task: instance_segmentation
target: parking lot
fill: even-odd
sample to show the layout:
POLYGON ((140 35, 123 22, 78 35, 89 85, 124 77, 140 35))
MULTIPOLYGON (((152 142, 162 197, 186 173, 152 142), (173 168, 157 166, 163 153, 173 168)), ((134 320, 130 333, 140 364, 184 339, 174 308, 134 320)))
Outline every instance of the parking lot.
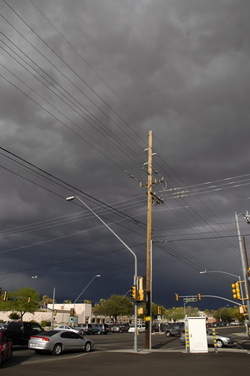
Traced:
MULTIPOLYGON (((134 333, 110 333, 106 335, 88 335, 84 338, 89 338, 93 340, 94 344, 94 352, 111 351, 121 351, 134 352, 134 333)), ((176 336, 166 336, 165 333, 152 333, 151 339, 152 341, 152 351, 174 351, 185 352, 185 346, 180 341, 180 337, 176 336)), ((218 328, 217 331, 219 334, 231 336, 234 340, 234 346, 231 346, 230 349, 250 351, 250 340, 242 327, 235 328, 231 327, 229 328, 218 328)), ((47 354, 35 354, 33 350, 27 349, 27 346, 14 346, 14 353, 13 360, 20 357, 20 361, 32 359, 41 359, 54 358, 54 356, 47 354)), ((138 352, 142 352, 144 348, 145 335, 142 333, 137 336, 137 348, 138 352)), ((62 354, 62 356, 73 356, 70 352, 69 354, 62 354)), ((213 352, 213 346, 208 349, 213 352)), ((220 350, 226 350, 225 348, 220 350)))
MULTIPOLYGON (((163 333, 152 333, 152 350, 148 351, 144 350, 144 334, 138 335, 138 352, 134 352, 134 335, 131 333, 111 333, 107 335, 93 335, 89 336, 94 342, 94 351, 90 353, 75 352, 71 353, 65 353, 59 356, 54 356, 50 354, 35 354, 34 351, 22 346, 15 346, 12 359, 3 363, 1 372, 6 376, 23 375, 28 376, 35 373, 36 376, 43 375, 54 375, 60 373, 60 375, 65 375, 74 371, 74 375, 81 374, 83 368, 91 375, 97 375, 105 369, 105 373, 112 375, 119 372, 119 375, 124 375, 133 370, 140 375, 145 366, 146 376, 152 366, 150 362, 153 362, 155 370, 154 375, 156 375, 166 371, 166 367, 171 368, 171 372, 178 369, 181 373, 185 364, 201 370, 208 361, 211 375, 211 363, 219 369, 221 373, 227 372, 230 376, 232 370, 236 371, 236 367, 240 367, 242 371, 242 363, 249 362, 250 358, 250 340, 242 328, 221 328, 217 331, 226 335, 230 334, 234 338, 235 344, 230 348, 218 349, 217 354, 211 346, 208 354, 190 354, 186 353, 185 346, 180 342, 179 337, 168 337, 163 333), (228 364, 231 364, 230 369, 228 369, 228 364)), ((204 375, 208 374, 207 369, 202 371, 204 375)), ((170 374, 178 375, 178 373, 171 373, 170 374)), ((213 374, 216 374, 213 368, 213 374)))

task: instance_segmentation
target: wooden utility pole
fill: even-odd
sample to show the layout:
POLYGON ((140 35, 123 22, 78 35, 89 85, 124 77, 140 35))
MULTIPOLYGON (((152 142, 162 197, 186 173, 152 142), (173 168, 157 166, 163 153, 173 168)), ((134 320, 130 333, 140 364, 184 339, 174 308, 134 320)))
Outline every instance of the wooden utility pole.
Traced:
POLYGON ((152 199, 153 201, 152 194, 152 170, 153 172, 152 163, 152 154, 153 156, 152 147, 152 131, 149 131, 148 146, 148 160, 147 164, 148 166, 147 173, 148 171, 147 194, 148 199, 147 202, 147 238, 146 261, 146 292, 145 296, 146 300, 146 321, 145 342, 145 349, 151 349, 151 337, 152 315, 152 199))
POLYGON ((156 184, 161 183, 165 180, 163 178, 159 181, 153 181, 153 168, 152 164, 153 158, 152 158, 155 154, 152 150, 152 131, 149 131, 148 144, 148 148, 144 150, 148 152, 148 162, 144 163, 144 165, 147 165, 147 171, 148 179, 146 184, 141 184, 141 187, 147 187, 147 233, 146 266, 146 282, 145 291, 146 309, 145 324, 146 322, 145 341, 144 349, 151 349, 151 338, 152 316, 152 209, 153 201, 159 204, 164 201, 156 195, 153 191, 153 185, 156 184))

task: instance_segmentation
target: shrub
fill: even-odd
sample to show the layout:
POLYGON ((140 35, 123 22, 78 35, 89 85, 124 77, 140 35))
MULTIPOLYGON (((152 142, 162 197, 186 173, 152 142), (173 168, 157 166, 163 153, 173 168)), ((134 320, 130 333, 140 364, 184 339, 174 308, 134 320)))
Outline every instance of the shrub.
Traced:
POLYGON ((42 328, 43 327, 44 329, 44 327, 49 326, 50 326, 50 322, 49 322, 46 320, 42 320, 40 324, 42 328))
POLYGON ((19 320, 20 319, 20 315, 17 313, 15 312, 13 312, 9 314, 9 319, 12 320, 19 320))

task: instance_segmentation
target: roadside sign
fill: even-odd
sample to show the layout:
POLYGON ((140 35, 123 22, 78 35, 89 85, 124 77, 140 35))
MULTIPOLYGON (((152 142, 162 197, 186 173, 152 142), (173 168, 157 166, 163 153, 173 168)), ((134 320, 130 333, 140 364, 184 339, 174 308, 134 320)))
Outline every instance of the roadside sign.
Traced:
POLYGON ((186 302, 197 302, 197 298, 184 298, 183 301, 186 302))

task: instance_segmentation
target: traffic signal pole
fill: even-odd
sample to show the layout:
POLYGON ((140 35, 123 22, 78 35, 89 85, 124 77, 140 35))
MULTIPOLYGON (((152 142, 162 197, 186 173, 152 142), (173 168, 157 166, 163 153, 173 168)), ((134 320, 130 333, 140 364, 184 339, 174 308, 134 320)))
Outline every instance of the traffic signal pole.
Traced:
POLYGON ((246 259, 243 248, 242 240, 240 232, 239 224, 239 220, 238 219, 240 215, 243 215, 244 218, 247 219, 247 223, 250 223, 248 212, 246 215, 242 214, 236 215, 238 214, 235 211, 235 217, 236 227, 238 239, 240 253, 241 261, 242 266, 243 280, 245 283, 246 304, 247 306, 248 320, 246 323, 246 331, 248 335, 248 330, 250 315, 250 302, 249 298, 250 298, 249 294, 250 290, 249 285, 248 272, 246 264, 246 259))
POLYGON ((151 296, 152 288, 152 153, 153 155, 152 148, 152 131, 149 131, 148 146, 148 161, 147 163, 148 167, 147 172, 148 170, 147 194, 147 237, 146 260, 146 292, 145 296, 146 300, 146 315, 145 322, 146 326, 145 335, 145 344, 144 349, 151 349, 151 337, 152 315, 152 294, 151 296))

